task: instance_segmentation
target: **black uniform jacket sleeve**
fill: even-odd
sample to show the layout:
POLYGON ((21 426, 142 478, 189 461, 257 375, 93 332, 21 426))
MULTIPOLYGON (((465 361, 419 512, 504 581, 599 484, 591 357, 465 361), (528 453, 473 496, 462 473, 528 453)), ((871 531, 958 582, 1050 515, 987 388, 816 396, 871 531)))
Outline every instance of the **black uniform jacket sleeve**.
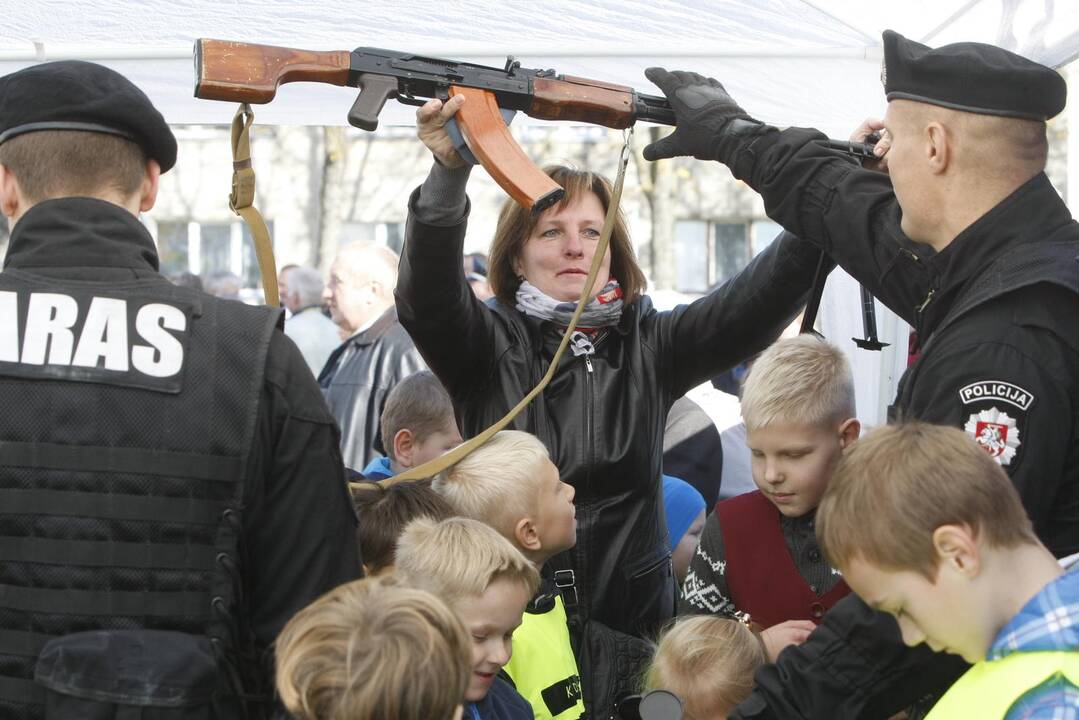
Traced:
POLYGON ((244 599, 255 639, 260 648, 268 648, 291 616, 328 590, 361 575, 355 512, 347 489, 339 446, 339 433, 317 385, 295 344, 279 330, 272 335, 251 458, 244 519, 242 558, 248 571, 244 599))
POLYGON ((775 664, 766 664, 756 673, 753 693, 728 716, 735 720, 884 720, 926 695, 939 693, 951 685, 969 666, 958 656, 934 653, 924 644, 910 649, 903 644, 897 624, 890 615, 873 610, 854 594, 843 599, 825 615, 821 624, 801 646, 791 646, 783 651, 775 664))
MULTIPOLYGON (((782 232, 739 273, 699 300, 653 316, 659 347, 669 350, 658 357, 666 373, 666 383, 672 393, 671 402, 714 375, 763 350, 777 338, 804 305, 820 256, 819 250, 789 232, 782 232)), ((831 271, 830 262, 823 271, 831 271)))
POLYGON ((1073 441, 1077 391, 1072 380, 1079 369, 1079 349, 1059 333, 1060 317, 1074 318, 1079 311, 1079 297, 1069 291, 1047 283, 1024 288, 973 309, 965 318, 946 329, 948 340, 931 349, 906 377, 899 396, 908 415, 932 423, 963 428, 999 462, 1012 479, 1038 536, 1059 557, 1079 551, 1079 450, 1073 441))
POLYGON ((918 259, 931 253, 926 247, 915 244, 900 229, 901 214, 889 177, 884 173, 863 169, 851 159, 823 145, 824 135, 814 130, 793 128, 783 131, 773 130, 746 143, 736 154, 730 166, 735 175, 761 193, 769 216, 789 231, 825 250, 841 267, 860 282, 876 297, 911 325, 915 324, 915 309, 922 304, 928 291, 929 279, 918 259))

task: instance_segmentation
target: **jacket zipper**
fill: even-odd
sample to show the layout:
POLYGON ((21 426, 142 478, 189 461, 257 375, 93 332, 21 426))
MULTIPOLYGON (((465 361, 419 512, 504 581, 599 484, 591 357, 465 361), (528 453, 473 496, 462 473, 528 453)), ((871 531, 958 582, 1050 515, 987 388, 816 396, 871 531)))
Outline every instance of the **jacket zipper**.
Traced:
POLYGON ((586 371, 585 380, 586 396, 585 417, 586 465, 586 486, 590 487, 591 471, 594 460, 594 368, 590 356, 586 354, 584 360, 586 371))
MULTIPOLYGON (((591 486, 591 476, 594 459, 594 368, 590 356, 586 354, 583 356, 586 370, 585 377, 585 425, 584 440, 586 444, 585 455, 586 470, 584 480, 585 497, 589 497, 591 486)), ((579 571, 587 571, 588 565, 582 546, 578 544, 575 549, 577 556, 577 567, 579 571)), ((589 519, 584 508, 580 508, 583 512, 578 512, 578 525, 588 523, 589 519)))
POLYGON ((921 304, 917 309, 918 314, 922 313, 933 298, 936 290, 931 288, 928 293, 924 300, 921 304))

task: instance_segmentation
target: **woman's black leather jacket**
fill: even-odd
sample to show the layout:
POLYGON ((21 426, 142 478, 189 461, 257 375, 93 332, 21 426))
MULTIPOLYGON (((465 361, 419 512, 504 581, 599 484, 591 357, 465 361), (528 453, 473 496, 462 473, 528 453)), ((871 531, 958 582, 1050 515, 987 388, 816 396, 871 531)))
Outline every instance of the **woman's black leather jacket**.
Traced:
MULTIPOLYGON (((620 323, 603 334, 592 357, 565 357, 546 391, 518 416, 511 427, 535 434, 546 445, 564 480, 576 488, 578 546, 550 562, 554 568, 573 568, 583 612, 614 628, 639 635, 653 633, 674 613, 675 588, 670 566, 660 479, 665 419, 672 403, 690 389, 770 344, 797 313, 811 284, 820 252, 786 233, 756 257, 744 271, 702 299, 669 312, 657 312, 647 296, 626 305, 620 323)), ((491 299, 487 305, 475 299, 461 271, 465 222, 445 228, 423 223, 414 215, 412 202, 396 292, 398 315, 425 359, 452 396, 463 435, 470 438, 501 417, 541 380, 560 339, 556 328, 491 299)))

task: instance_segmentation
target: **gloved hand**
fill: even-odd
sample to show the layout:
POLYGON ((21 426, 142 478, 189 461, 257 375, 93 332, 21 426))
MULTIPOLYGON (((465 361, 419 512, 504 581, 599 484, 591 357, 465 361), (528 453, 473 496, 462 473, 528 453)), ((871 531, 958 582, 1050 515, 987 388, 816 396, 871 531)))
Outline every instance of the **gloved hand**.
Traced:
POLYGON ((718 81, 692 72, 670 71, 657 67, 652 67, 645 70, 646 77, 660 88, 671 104, 677 120, 677 128, 673 133, 645 147, 643 152, 645 159, 650 160, 680 156, 692 156, 703 161, 720 159, 718 146, 724 130, 733 119, 740 119, 759 124, 741 108, 718 81))

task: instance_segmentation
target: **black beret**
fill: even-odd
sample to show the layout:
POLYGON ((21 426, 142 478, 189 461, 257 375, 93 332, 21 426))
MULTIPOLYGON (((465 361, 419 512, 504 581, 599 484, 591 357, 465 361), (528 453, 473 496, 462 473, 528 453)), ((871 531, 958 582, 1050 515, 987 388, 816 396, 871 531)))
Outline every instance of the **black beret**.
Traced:
POLYGON ((1066 82, 1055 70, 993 45, 971 42, 955 43, 934 49, 910 40, 891 30, 883 32, 884 60, 882 74, 887 100, 908 99, 968 112, 1045 121, 1061 112, 1066 104, 1066 82))
POLYGON ((95 63, 67 60, 39 64, 23 69, 0 78, 0 143, 18 135, 39 130, 82 130, 114 134, 136 142, 148 157, 158 161, 163 173, 174 166, 177 153, 176 140, 165 120, 142 91, 121 74, 95 63))

